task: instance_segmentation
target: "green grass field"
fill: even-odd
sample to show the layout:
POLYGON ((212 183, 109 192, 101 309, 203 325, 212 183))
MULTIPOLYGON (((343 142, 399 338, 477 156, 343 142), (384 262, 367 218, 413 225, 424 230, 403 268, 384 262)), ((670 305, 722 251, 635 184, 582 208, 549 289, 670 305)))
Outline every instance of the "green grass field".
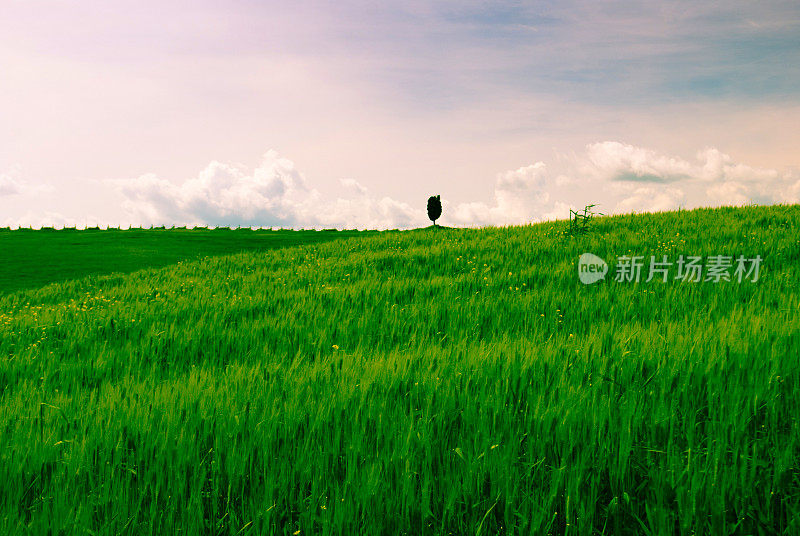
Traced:
POLYGON ((101 230, 97 229, 81 230, 16 230, 0 229, 0 293, 40 287, 48 283, 64 281, 91 275, 126 273, 148 267, 157 267, 199 257, 235 253, 247 250, 263 250, 309 243, 315 243, 343 237, 370 234, 356 231, 281 231, 219 228, 215 229, 159 229, 101 230))
MULTIPOLYGON (((452 535, 529 534, 800 534, 800 206, 775 206, 686 211, 598 219, 588 234, 566 237, 567 222, 484 230, 444 229, 374 234, 287 248, 206 257, 164 267, 56 283, 0 296, 0 534, 452 535), (763 260, 759 281, 625 283, 608 280, 588 286, 578 282, 578 256, 588 251, 612 262, 620 255, 760 255, 763 260)), ((49 259, 48 242, 42 235, 40 258, 49 259)))

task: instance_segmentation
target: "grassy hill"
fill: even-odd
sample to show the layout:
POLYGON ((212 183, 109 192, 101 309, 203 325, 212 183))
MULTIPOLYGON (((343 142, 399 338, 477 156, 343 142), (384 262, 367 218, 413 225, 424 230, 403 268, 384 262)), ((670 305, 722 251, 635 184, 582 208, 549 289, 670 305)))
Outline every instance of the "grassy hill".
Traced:
POLYGON ((717 209, 602 218, 585 235, 567 236, 567 222, 483 230, 427 229, 212 257, 127 274, 80 279, 0 296, 0 534, 800 534, 800 242, 798 205, 717 209), (613 280, 618 256, 677 256, 762 258, 758 280, 687 282, 673 279, 634 283, 613 280), (578 281, 578 257, 591 251, 611 264, 607 280, 586 286, 578 281))
POLYGON ((370 234, 356 231, 282 231, 220 228, 211 230, 197 228, 193 229, 134 229, 126 230, 112 229, 16 230, 0 229, 0 249, 3 253, 0 265, 0 293, 41 287, 46 284, 95 275, 132 272, 143 268, 163 266, 198 257, 228 254, 248 250, 263 250, 309 243, 316 243, 342 237, 370 234))

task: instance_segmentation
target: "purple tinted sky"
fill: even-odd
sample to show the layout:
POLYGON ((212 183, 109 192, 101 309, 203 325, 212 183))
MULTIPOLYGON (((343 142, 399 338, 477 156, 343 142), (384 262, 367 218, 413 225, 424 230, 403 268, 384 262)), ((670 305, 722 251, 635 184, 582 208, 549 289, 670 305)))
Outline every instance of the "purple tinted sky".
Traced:
POLYGON ((597 142, 613 140, 689 159, 705 147, 715 147, 738 162, 783 172, 798 165, 800 94, 800 5, 796 2, 605 2, 386 2, 126 1, 65 1, 7 0, 0 5, 0 173, 27 192, 0 197, 0 222, 32 214, 56 213, 73 220, 88 213, 105 222, 121 216, 125 199, 108 180, 129 179, 152 173, 179 186, 214 160, 255 166, 269 148, 292 160, 322 195, 336 196, 342 179, 355 179, 375 195, 416 205, 433 188, 458 204, 492 197, 498 173, 543 161, 556 162, 597 142))

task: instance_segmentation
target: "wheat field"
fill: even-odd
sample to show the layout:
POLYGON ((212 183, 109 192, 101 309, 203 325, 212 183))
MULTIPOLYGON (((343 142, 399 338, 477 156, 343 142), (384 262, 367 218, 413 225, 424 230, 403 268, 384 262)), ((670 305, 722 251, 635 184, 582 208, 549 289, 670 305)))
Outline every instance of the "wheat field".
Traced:
POLYGON ((800 534, 800 232, 800 206, 707 209, 599 218, 585 235, 568 236, 566 222, 486 229, 433 229, 379 233, 280 249, 213 256, 129 273, 86 277, 0 295, 0 534, 416 535, 509 534, 800 534), (579 283, 577 261, 585 251, 609 260, 625 255, 742 255, 763 258, 758 281, 702 282, 579 283))

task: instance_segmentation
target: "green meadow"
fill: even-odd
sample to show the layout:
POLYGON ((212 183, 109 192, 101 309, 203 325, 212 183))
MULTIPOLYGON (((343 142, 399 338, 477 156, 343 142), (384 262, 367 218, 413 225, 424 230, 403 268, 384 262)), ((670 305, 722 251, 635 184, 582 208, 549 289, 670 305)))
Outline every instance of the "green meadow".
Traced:
POLYGON ((370 233, 351 231, 284 231, 218 228, 166 229, 162 227, 154 229, 73 229, 56 230, 46 228, 41 230, 0 228, 0 293, 41 287, 46 284, 95 275, 132 272, 143 268, 163 266, 199 257, 235 253, 251 250, 263 250, 324 241, 350 236, 364 236, 370 233))
POLYGON ((709 209, 597 218, 585 234, 570 236, 568 221, 505 228, 437 229, 345 235, 319 241, 278 232, 232 231, 136 230, 139 247, 121 231, 4 231, 0 241, 0 535, 134 535, 451 535, 800 534, 800 206, 709 209), (622 255, 762 257, 758 281, 677 281, 616 282, 613 264, 622 255), (591 251, 611 264, 606 280, 587 286, 578 281, 578 257, 591 251))

